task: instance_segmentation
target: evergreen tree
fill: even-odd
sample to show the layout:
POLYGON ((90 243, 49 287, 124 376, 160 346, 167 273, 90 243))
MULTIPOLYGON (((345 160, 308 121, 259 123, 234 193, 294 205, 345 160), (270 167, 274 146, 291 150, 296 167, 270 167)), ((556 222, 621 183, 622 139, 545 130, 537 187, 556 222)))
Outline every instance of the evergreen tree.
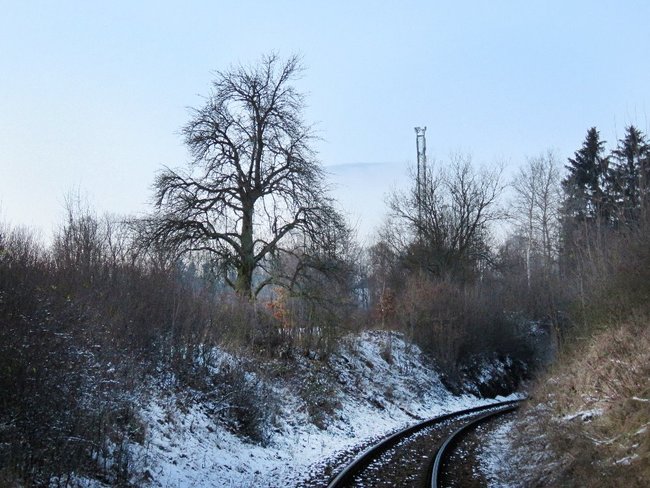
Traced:
POLYGON ((605 141, 600 140, 600 136, 597 128, 593 127, 588 130, 586 138, 581 148, 575 154, 573 158, 569 158, 567 168, 568 174, 562 183, 565 193, 565 203, 564 208, 565 218, 580 221, 601 219, 607 217, 606 193, 605 188, 609 162, 609 158, 604 155, 604 150, 605 141))
POLYGON ((612 156, 615 162, 610 171, 609 177, 611 189, 611 195, 617 209, 617 216, 627 222, 637 221, 640 215, 641 209, 646 205, 649 188, 650 152, 650 147, 644 134, 632 124, 626 128, 624 137, 618 141, 618 147, 612 151, 612 156))
POLYGON ((561 213, 560 268, 564 271, 574 269, 580 251, 593 236, 600 235, 603 229, 603 224, 609 223, 611 206, 607 197, 607 189, 609 159, 605 154, 605 141, 601 140, 597 129, 593 127, 588 130, 581 148, 575 153, 573 158, 569 158, 566 167, 568 174, 562 182, 564 197, 561 213))

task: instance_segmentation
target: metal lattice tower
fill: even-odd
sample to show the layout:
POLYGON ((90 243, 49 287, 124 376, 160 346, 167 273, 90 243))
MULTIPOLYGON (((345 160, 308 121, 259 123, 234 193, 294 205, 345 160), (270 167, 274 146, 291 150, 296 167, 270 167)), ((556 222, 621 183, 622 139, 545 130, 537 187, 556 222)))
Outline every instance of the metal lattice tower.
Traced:
POLYGON ((427 181, 426 173, 427 169, 426 152, 426 135, 425 137, 426 127, 415 127, 417 156, 417 166, 416 183, 418 214, 420 223, 422 219, 422 206, 425 198, 427 181))

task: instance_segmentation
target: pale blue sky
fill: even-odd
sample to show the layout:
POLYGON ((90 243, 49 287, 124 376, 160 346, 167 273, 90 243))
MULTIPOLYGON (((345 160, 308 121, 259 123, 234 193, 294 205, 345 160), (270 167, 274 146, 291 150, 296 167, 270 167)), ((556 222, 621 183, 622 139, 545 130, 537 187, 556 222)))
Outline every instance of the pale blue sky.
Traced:
POLYGON ((46 238, 61 219, 64 193, 79 189, 100 212, 135 213, 146 210, 154 174, 162 165, 181 166, 187 159, 177 130, 188 120, 187 107, 201 104, 200 94, 207 94, 213 71, 238 62, 252 62, 273 49, 283 55, 301 53, 307 69, 298 86, 308 93, 307 120, 316 122, 324 141, 317 145, 323 164, 336 167, 339 193, 355 219, 371 220, 382 210, 380 196, 415 157, 414 125, 426 125, 429 156, 441 159, 458 150, 471 153, 479 163, 505 159, 512 166, 551 147, 564 159, 580 146, 587 129, 595 124, 611 144, 630 121, 647 130, 650 78, 650 2, 640 1, 346 1, 65 2, 1 2, 0 12, 0 220, 36 227, 46 238), (358 170, 340 168, 347 163, 378 163, 369 193, 358 188, 368 181, 358 170))

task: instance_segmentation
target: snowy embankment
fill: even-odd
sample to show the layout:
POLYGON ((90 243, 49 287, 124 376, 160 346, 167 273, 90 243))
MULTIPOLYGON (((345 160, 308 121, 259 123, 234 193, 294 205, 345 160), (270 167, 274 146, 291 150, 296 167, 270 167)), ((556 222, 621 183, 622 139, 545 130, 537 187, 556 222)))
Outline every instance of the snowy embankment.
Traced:
MULTIPOLYGON (((201 403, 179 401, 176 394, 161 392, 154 394, 140 413, 146 428, 146 443, 133 448, 133 460, 144 477, 136 483, 162 487, 191 487, 294 486, 307 477, 314 463, 372 437, 390 432, 421 419, 491 401, 472 396, 453 396, 442 384, 436 371, 425 364, 417 347, 407 344, 399 335, 367 331, 360 336, 348 338, 337 352, 333 353, 326 362, 304 358, 292 360, 291 372, 282 376, 254 378, 258 384, 262 383, 276 400, 265 446, 242 439, 215 419, 214 408, 201 403), (321 386, 327 397, 323 401, 325 413, 321 416, 305 400, 305 381, 321 386), (321 385, 311 377, 313 368, 324 369, 327 386, 321 385)), ((225 364, 231 356, 223 353, 225 364)), ((257 373, 247 373, 249 379, 257 373)))

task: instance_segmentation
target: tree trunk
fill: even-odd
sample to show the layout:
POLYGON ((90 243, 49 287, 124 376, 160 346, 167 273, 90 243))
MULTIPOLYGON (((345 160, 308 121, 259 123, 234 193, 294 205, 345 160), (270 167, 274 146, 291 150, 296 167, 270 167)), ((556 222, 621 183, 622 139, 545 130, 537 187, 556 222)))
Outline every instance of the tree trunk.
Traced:
POLYGON ((240 296, 248 299, 252 299, 252 289, 253 273, 255 266, 255 260, 253 238, 253 219, 254 203, 250 202, 244 202, 243 207, 244 209, 242 218, 241 239, 241 253, 239 257, 239 263, 237 267, 237 277, 235 285, 235 290, 240 296))

